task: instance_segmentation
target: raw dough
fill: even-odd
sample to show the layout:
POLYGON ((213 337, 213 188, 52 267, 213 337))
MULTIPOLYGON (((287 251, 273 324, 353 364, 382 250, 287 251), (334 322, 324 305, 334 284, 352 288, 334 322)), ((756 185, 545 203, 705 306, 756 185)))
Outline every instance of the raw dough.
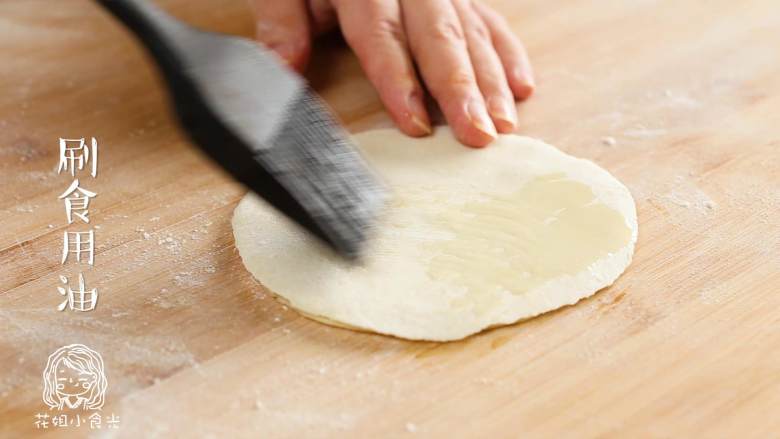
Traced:
POLYGON ((538 140, 506 134, 483 150, 460 146, 447 128, 438 128, 434 136, 412 140, 393 129, 363 132, 354 138, 364 155, 395 193, 365 250, 363 263, 357 266, 343 260, 249 193, 236 208, 233 223, 236 244, 247 269, 267 288, 307 316, 331 324, 408 338, 442 341, 459 339, 490 327, 509 324, 573 303, 611 284, 629 266, 637 235, 636 210, 628 188, 590 161, 574 158, 538 140))

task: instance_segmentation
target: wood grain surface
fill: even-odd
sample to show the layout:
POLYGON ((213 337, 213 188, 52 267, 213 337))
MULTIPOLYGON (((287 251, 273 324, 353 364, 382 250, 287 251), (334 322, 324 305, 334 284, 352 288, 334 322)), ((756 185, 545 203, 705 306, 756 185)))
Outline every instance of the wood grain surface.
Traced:
MULTIPOLYGON (((0 3, 0 303, 0 437, 17 438, 41 435, 76 437, 392 437, 779 437, 780 425, 780 13, 776 0, 713 1, 493 0, 527 44, 540 85, 532 100, 520 105, 520 133, 543 139, 576 156, 592 159, 627 184, 638 203, 640 234, 634 262, 615 285, 580 303, 529 321, 448 344, 413 342, 333 328, 309 320, 275 302, 242 266, 230 230, 231 212, 244 192, 187 143, 172 121, 156 72, 130 37, 90 2, 78 0, 5 0, 0 3), (41 374, 50 352, 68 343, 84 343, 102 354, 109 383, 104 412, 121 418, 120 429, 34 428, 35 414, 48 411, 41 398, 41 374), (93 137, 100 142, 98 178, 82 177, 83 186, 98 193, 89 210, 97 241, 94 267, 60 261, 63 231, 80 231, 84 226, 67 224, 60 196, 71 177, 56 173, 59 137, 93 137), (95 312, 58 311, 60 274, 74 279, 80 271, 101 296, 95 312)), ((390 123, 354 56, 336 39, 320 42, 308 77, 354 132, 390 123)), ((243 1, 159 1, 186 21, 210 29, 250 36, 253 24, 243 1)))

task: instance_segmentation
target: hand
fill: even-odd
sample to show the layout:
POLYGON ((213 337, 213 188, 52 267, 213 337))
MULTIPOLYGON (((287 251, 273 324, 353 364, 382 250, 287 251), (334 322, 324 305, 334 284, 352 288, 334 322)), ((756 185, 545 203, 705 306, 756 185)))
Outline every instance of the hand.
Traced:
POLYGON ((491 142, 498 133, 513 132, 517 123, 515 99, 525 99, 533 92, 534 84, 531 67, 525 50, 502 16, 477 0, 250 0, 256 10, 257 39, 274 50, 293 67, 299 70, 304 69, 309 57, 312 38, 338 25, 394 121, 403 132, 412 136, 422 136, 431 133, 430 120, 423 103, 424 91, 415 71, 415 67, 459 140, 468 146, 481 147, 491 142))

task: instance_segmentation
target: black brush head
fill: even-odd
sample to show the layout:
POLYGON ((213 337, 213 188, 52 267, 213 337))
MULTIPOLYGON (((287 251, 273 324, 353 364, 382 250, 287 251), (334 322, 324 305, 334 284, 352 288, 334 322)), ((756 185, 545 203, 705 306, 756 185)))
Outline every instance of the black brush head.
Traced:
POLYGON ((290 218, 323 240, 344 256, 357 259, 372 225, 385 203, 386 191, 352 145, 347 134, 326 106, 306 85, 303 79, 280 63, 274 54, 250 40, 197 30, 182 23, 142 0, 98 0, 134 31, 156 60, 170 89, 178 117, 191 139, 233 176, 290 218))

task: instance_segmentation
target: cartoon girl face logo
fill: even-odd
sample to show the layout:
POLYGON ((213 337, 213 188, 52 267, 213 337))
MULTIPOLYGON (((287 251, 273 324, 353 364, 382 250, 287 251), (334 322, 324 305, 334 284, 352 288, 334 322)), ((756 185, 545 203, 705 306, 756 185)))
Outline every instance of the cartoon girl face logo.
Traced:
POLYGON ((107 386, 102 357, 96 352, 81 344, 71 344, 58 349, 49 356, 48 361, 43 373, 43 400, 51 409, 78 408, 85 410, 93 410, 102 408, 107 386))

